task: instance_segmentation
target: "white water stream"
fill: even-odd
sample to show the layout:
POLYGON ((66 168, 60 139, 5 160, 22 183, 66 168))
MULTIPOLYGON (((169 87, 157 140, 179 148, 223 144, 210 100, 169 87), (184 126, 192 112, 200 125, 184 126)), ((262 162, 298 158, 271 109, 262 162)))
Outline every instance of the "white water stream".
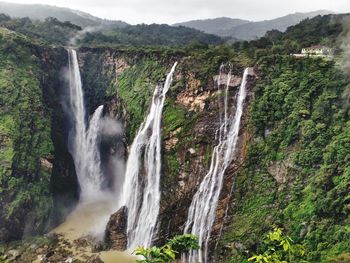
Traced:
POLYGON ((198 237, 201 248, 197 251, 191 251, 187 258, 183 258, 183 262, 194 263, 198 262, 205 263, 209 262, 208 257, 208 245, 213 225, 215 220, 216 210, 223 182, 225 172, 235 155, 236 146, 238 141, 240 125, 243 112, 244 103, 246 96, 246 86, 248 73, 248 69, 246 69, 238 92, 235 110, 230 115, 228 107, 228 91, 231 78, 231 74, 228 74, 224 100, 224 112, 220 114, 220 126, 217 132, 218 136, 218 144, 214 147, 211 159, 211 163, 209 171, 204 178, 192 201, 185 226, 184 233, 190 233, 198 237))
POLYGON ((91 200, 101 193, 101 186, 103 178, 100 165, 101 167, 100 155, 98 147, 99 141, 100 121, 103 111, 103 106, 99 106, 95 111, 91 118, 87 127, 85 116, 86 115, 84 103, 84 97, 76 50, 69 49, 69 70, 70 76, 69 80, 70 88, 70 107, 72 112, 73 124, 74 126, 70 134, 70 138, 71 144, 69 148, 74 159, 75 167, 81 191, 80 196, 80 200, 91 200))
POLYGON ((172 82, 173 76, 177 63, 175 63, 167 77, 163 86, 157 85, 154 92, 151 107, 149 113, 144 122, 141 126, 131 146, 126 168, 126 172, 123 190, 123 204, 128 207, 128 226, 127 230, 128 238, 128 248, 132 249, 141 246, 147 247, 151 246, 153 237, 156 230, 157 219, 159 214, 160 196, 161 158, 161 122, 163 109, 166 95, 172 82))

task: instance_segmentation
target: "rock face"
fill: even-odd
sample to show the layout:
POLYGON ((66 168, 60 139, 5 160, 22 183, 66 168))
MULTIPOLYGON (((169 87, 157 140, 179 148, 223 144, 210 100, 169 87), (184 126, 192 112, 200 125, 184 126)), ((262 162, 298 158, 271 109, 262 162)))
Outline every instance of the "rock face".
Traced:
MULTIPOLYGON (((175 235, 183 233, 183 227, 187 217, 188 209, 194 195, 207 172, 210 164, 211 151, 216 144, 215 137, 216 131, 219 125, 219 114, 221 105, 218 102, 218 97, 222 96, 222 93, 214 83, 217 83, 217 77, 214 77, 214 82, 208 82, 207 86, 199 86, 195 89, 191 88, 183 89, 180 94, 189 93, 188 90, 193 94, 186 99, 193 97, 192 101, 201 100, 205 107, 193 107, 193 103, 186 103, 177 96, 177 102, 182 105, 190 112, 198 112, 200 117, 193 122, 191 130, 185 137, 182 133, 170 134, 171 141, 175 141, 175 137, 177 137, 177 144, 172 147, 168 147, 167 140, 165 144, 165 156, 172 155, 176 156, 179 164, 178 173, 171 177, 171 181, 164 183, 162 195, 160 219, 161 223, 159 235, 159 243, 164 242, 164 239, 173 237, 175 235), (185 143, 187 137, 192 138, 185 143), (202 94, 207 94, 203 98, 202 94)), ((211 235, 212 240, 211 245, 214 248, 230 218, 228 211, 231 201, 231 196, 235 178, 237 173, 243 164, 246 152, 245 145, 249 139, 249 135, 245 130, 246 121, 248 118, 246 111, 242 118, 240 136, 238 144, 236 157, 226 171, 224 179, 223 187, 221 192, 216 214, 216 218, 211 235)), ((235 105, 236 96, 238 88, 241 82, 241 76, 232 76, 229 86, 229 107, 235 105)), ((244 109, 248 108, 249 102, 252 98, 253 94, 251 91, 255 82, 255 78, 251 71, 247 87, 248 94, 244 109)), ((223 89, 227 82, 226 78, 222 77, 220 89, 223 89)), ((171 171, 171 167, 167 166, 165 172, 165 178, 171 171)))
MULTIPOLYGON (((91 50, 87 48, 82 50, 81 58, 88 61, 92 56, 104 58, 103 66, 95 69, 94 78, 98 78, 106 72, 110 74, 109 81, 115 85, 115 92, 111 100, 107 103, 108 111, 121 121, 124 125, 126 134, 132 129, 137 130, 149 108, 149 100, 155 85, 164 78, 165 74, 175 60, 179 62, 172 87, 167 95, 167 102, 163 114, 163 164, 161 184, 161 198, 158 234, 155 238, 155 244, 161 245, 168 239, 183 232, 183 227, 191 201, 201 182, 208 171, 210 163, 212 149, 216 144, 216 133, 219 123, 219 113, 222 109, 223 105, 219 102, 228 81, 227 74, 223 73, 217 76, 220 64, 216 64, 211 61, 201 61, 194 57, 184 57, 173 55, 163 57, 156 53, 148 54, 142 52, 130 54, 115 50, 91 50), (211 67, 210 72, 203 72, 203 62, 211 67)), ((241 166, 245 155, 245 145, 250 135, 244 131, 246 114, 242 125, 237 157, 227 171, 223 188, 217 210, 217 216, 212 235, 214 243, 218 240, 229 218, 227 211, 231 200, 231 194, 236 173, 241 166)), ((126 212, 124 208, 111 216, 106 232, 106 241, 111 248, 120 249, 126 248, 126 212)), ((235 106, 236 94, 241 82, 244 68, 237 64, 232 70, 233 75, 229 83, 229 107, 235 106)), ((255 79, 252 75, 249 79, 248 91, 252 89, 255 79)), ((89 67, 81 70, 86 74, 85 80, 89 81, 89 67)), ((127 144, 131 144, 133 138, 131 134, 127 139, 127 144)), ((246 108, 253 94, 249 92, 246 108)), ((85 61, 82 65, 91 65, 85 61)), ((85 87, 94 86, 86 83, 85 87)))
POLYGON ((125 250, 127 247, 127 214, 128 212, 127 207, 123 206, 116 213, 112 214, 107 225, 105 233, 105 241, 109 248, 116 250, 125 250))

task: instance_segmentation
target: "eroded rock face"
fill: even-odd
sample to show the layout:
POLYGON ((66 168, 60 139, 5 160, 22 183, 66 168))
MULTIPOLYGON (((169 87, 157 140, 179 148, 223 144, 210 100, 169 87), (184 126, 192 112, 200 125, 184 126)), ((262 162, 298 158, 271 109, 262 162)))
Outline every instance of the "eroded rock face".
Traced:
MULTIPOLYGON (((163 244, 168 239, 183 232, 183 228, 192 199, 204 177, 208 172, 213 147, 217 144, 216 132, 220 123, 219 114, 222 110, 223 104, 218 101, 223 98, 226 85, 228 83, 229 107, 234 107, 237 92, 242 80, 243 68, 239 66, 231 70, 234 74, 229 81, 226 74, 216 75, 207 75, 196 67, 199 62, 194 57, 163 57, 155 53, 147 55, 143 53, 138 54, 123 54, 117 51, 113 54, 108 51, 105 57, 109 58, 105 65, 110 67, 108 71, 114 76, 109 79, 117 84, 116 93, 118 92, 117 76, 123 73, 128 67, 132 68, 139 63, 157 60, 161 68, 169 68, 175 59, 180 64, 175 74, 173 85, 167 95, 167 102, 163 114, 163 147, 162 156, 163 160, 161 184, 161 198, 158 234, 155 238, 155 244, 163 244)), ((235 176, 244 159, 246 142, 250 138, 244 127, 248 116, 244 115, 241 127, 239 143, 239 153, 226 172, 217 212, 217 219, 215 223, 212 236, 215 243, 228 220, 227 209, 231 201, 231 194, 235 176)), ((106 238, 111 245, 118 249, 123 249, 126 245, 126 211, 119 211, 111 216, 106 232, 106 238)), ((132 120, 130 116, 131 107, 123 102, 123 94, 115 94, 107 104, 108 111, 119 117, 124 125, 126 130, 130 128, 132 120)), ((156 80, 148 71, 139 73, 144 76, 149 84, 156 80)), ((149 108, 147 104, 137 105, 145 116, 149 108)), ((251 90, 254 83, 254 77, 250 77, 249 81, 248 90, 251 90)), ((131 95, 137 97, 138 89, 130 90, 131 95)), ((253 95, 250 91, 245 109, 253 95)), ((162 80, 163 76, 159 73, 156 77, 157 81, 162 80)), ((102 72, 106 69, 97 68, 96 70, 102 72)), ((214 70, 209 72, 215 72, 217 66, 213 66, 214 70)), ((130 146, 132 138, 127 142, 130 146)), ((226 73, 230 69, 224 69, 226 73)))
POLYGON ((128 210, 126 206, 122 206, 116 213, 112 214, 107 225, 105 233, 105 241, 108 246, 112 249, 117 250, 125 250, 127 247, 127 216, 128 210))
MULTIPOLYGON (((160 224, 159 239, 156 241, 160 244, 166 239, 178 234, 182 234, 188 211, 192 198, 208 171, 213 147, 217 144, 216 137, 216 132, 220 124, 219 113, 223 106, 219 103, 219 98, 223 96, 223 91, 228 80, 226 76, 221 78, 219 82, 217 76, 205 87, 197 86, 195 90, 193 86, 186 86, 177 96, 177 102, 186 108, 187 112, 194 112, 199 116, 193 123, 191 127, 191 131, 185 136, 180 132, 171 133, 169 140, 165 142, 165 155, 170 155, 175 156, 179 164, 178 173, 174 175, 170 181, 164 183, 163 187, 161 203, 160 224), (218 82, 220 84, 220 89, 218 89, 218 82)), ((240 137, 238 143, 236 156, 229 167, 226 171, 224 179, 223 187, 221 192, 216 214, 216 218, 211 236, 213 248, 230 218, 228 211, 231 201, 231 195, 233 188, 235 176, 243 164, 246 153, 245 145, 250 138, 248 133, 244 128, 248 118, 246 109, 241 122, 240 137)), ((229 108, 235 107, 236 99, 236 95, 242 80, 242 76, 232 76, 230 81, 228 90, 229 94, 229 108)), ((251 71, 247 87, 248 93, 244 108, 247 109, 249 102, 252 98, 253 94, 251 91, 254 85, 255 79, 251 71)), ((168 177, 169 171, 165 169, 163 179, 168 177)))

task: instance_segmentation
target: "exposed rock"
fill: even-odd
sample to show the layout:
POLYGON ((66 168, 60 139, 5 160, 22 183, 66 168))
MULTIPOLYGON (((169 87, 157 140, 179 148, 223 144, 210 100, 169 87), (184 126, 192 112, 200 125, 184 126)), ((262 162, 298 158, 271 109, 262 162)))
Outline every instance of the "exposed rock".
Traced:
POLYGON ((13 261, 20 257, 20 253, 19 250, 12 249, 11 251, 10 249, 7 253, 8 255, 8 259, 11 261, 13 261))
POLYGON ((84 248, 88 247, 90 243, 88 239, 86 237, 83 237, 79 238, 73 241, 74 245, 76 246, 74 247, 80 248, 84 248))
POLYGON ((195 154, 196 153, 195 149, 191 148, 188 149, 190 150, 188 150, 190 154, 195 154))
POLYGON ((205 108, 207 99, 210 97, 211 93, 210 91, 206 91, 200 94, 197 94, 197 93, 190 90, 186 90, 177 95, 177 102, 190 109, 188 110, 192 111, 203 111, 205 108))
POLYGON ((268 172, 274 177, 277 182, 281 184, 286 182, 286 177, 288 169, 284 161, 275 161, 277 162, 273 162, 268 168, 268 172))
POLYGON ((192 90, 197 90, 199 89, 201 85, 201 81, 197 79, 193 73, 189 73, 188 75, 187 84, 188 89, 194 91, 192 90))
POLYGON ((46 168, 47 170, 51 172, 53 167, 52 161, 51 163, 48 159, 46 159, 44 158, 40 158, 41 167, 46 168))
POLYGON ((103 263, 103 262, 99 256, 96 255, 94 256, 89 257, 86 261, 86 263, 103 263))
POLYGON ((220 85, 227 85, 227 82, 229 85, 230 88, 239 86, 242 80, 242 78, 237 76, 231 76, 229 83, 228 82, 228 75, 227 74, 223 74, 221 75, 217 75, 213 77, 214 81, 216 84, 220 83, 220 85))
POLYGON ((127 247, 127 215, 128 211, 126 206, 122 206, 116 213, 112 214, 107 225, 105 233, 105 241, 108 246, 112 249, 117 250, 125 250, 127 247))
POLYGON ((70 251, 62 247, 57 248, 59 249, 52 250, 48 252, 42 260, 42 262, 47 263, 56 263, 66 262, 71 258, 73 253, 70 251))
POLYGON ((120 76, 123 72, 126 69, 130 67, 124 58, 118 58, 116 59, 115 60, 115 67, 116 77, 120 76))
POLYGON ((169 150, 175 147, 175 146, 178 142, 179 140, 176 136, 177 134, 181 132, 182 128, 180 126, 179 128, 171 132, 170 133, 170 138, 166 140, 165 139, 164 145, 165 143, 165 149, 168 150, 169 150))
POLYGON ((291 156, 288 157, 281 161, 276 161, 271 163, 269 167, 267 169, 268 171, 280 185, 287 182, 287 179, 288 169, 293 168, 293 161, 291 156))

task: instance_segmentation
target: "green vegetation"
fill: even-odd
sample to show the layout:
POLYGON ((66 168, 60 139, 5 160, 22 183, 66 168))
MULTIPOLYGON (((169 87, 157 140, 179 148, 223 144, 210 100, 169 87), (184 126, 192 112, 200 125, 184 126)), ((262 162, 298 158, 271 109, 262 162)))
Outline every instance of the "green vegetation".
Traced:
MULTIPOLYGON (((337 50, 338 38, 342 31, 341 16, 326 16, 307 20, 283 33, 269 32, 265 37, 255 41, 235 43, 231 46, 210 46, 222 40, 192 30, 155 25, 128 26, 124 28, 106 28, 102 31, 88 34, 80 41, 81 47, 82 72, 86 99, 90 111, 100 104, 107 104, 106 109, 117 112, 125 119, 127 142, 131 142, 147 113, 155 86, 164 79, 174 61, 179 61, 174 82, 167 96, 163 116, 163 131, 164 145, 169 147, 164 150, 164 176, 162 183, 162 200, 166 200, 161 230, 172 232, 178 231, 171 220, 174 214, 183 212, 191 188, 178 191, 179 173, 191 171, 193 158, 203 157, 200 165, 207 166, 210 162, 213 139, 206 131, 212 116, 217 116, 216 108, 211 104, 216 97, 209 97, 207 101, 211 107, 202 112, 188 109, 178 98, 181 92, 193 97, 214 87, 212 76, 216 75, 221 63, 231 61, 234 75, 241 75, 245 66, 254 64, 259 78, 254 89, 254 101, 250 104, 247 129, 253 139, 247 145, 246 163, 235 180, 234 206, 230 212, 232 220, 221 241, 223 261, 240 262, 257 261, 267 258, 290 262, 299 260, 301 248, 293 243, 302 245, 305 250, 305 260, 312 262, 345 262, 349 257, 350 238, 349 215, 350 160, 349 77, 343 74, 334 61, 318 59, 296 59, 288 54, 300 51, 301 47, 317 44, 329 45, 337 50), (116 74, 114 59, 125 60, 121 72, 116 74), (286 234, 277 229, 268 235, 272 225, 282 226, 286 234), (267 235, 267 240, 261 242, 259 237, 267 235)), ((42 81, 46 76, 40 67, 38 52, 50 52, 37 42, 34 47, 33 38, 53 44, 64 44, 81 29, 71 23, 48 19, 42 22, 0 16, 0 23, 0 33, 0 222, 0 240, 20 238, 28 224, 35 230, 42 229, 51 208, 50 164, 55 157, 51 137, 50 109, 43 103, 42 81), (21 233, 8 232, 12 226, 20 227, 21 233)), ((175 260, 177 254, 196 247, 191 237, 177 237, 162 247, 136 250, 138 254, 145 256, 145 262, 163 262, 175 260)))
POLYGON ((217 36, 206 34, 200 31, 180 26, 181 27, 172 27, 168 25, 159 25, 155 24, 149 25, 142 24, 133 26, 129 25, 124 27, 108 27, 96 32, 87 33, 79 42, 83 45, 101 46, 116 45, 121 45, 144 46, 150 45, 157 46, 185 46, 194 43, 201 43, 209 45, 214 45, 221 44, 222 42, 221 38, 217 36))
POLYGON ((164 246, 160 247, 156 247, 154 246, 150 248, 146 248, 140 247, 133 252, 137 255, 145 257, 143 260, 137 260, 138 263, 153 263, 160 262, 158 263, 167 262, 174 262, 176 258, 180 257, 182 253, 186 253, 191 250, 195 250, 199 248, 198 242, 198 238, 194 236, 189 234, 177 236, 167 242, 164 246))
POLYGON ((150 105, 154 89, 157 82, 165 80, 166 73, 169 69, 161 65, 158 61, 151 59, 145 59, 129 68, 125 69, 117 81, 118 93, 129 115, 127 118, 128 123, 127 138, 131 141, 147 114, 148 109, 150 105))
MULTIPOLYGON (((251 104, 249 130, 256 138, 249 147, 246 166, 237 178, 236 205, 232 224, 225 237, 225 242, 232 242, 236 240, 243 243, 245 247, 253 250, 258 238, 273 224, 282 225, 296 242, 301 243, 305 246, 307 259, 311 262, 326 262, 328 257, 348 251, 350 240, 348 225, 347 193, 346 189, 350 182, 347 165, 350 154, 349 150, 349 114, 343 103, 342 95, 347 86, 347 82, 340 70, 335 67, 333 62, 313 59, 304 59, 300 60, 287 56, 269 56, 261 59, 257 64, 262 77, 255 89, 256 100, 251 104), (272 167, 282 167, 277 173, 272 167)), ((239 262, 244 257, 239 250, 234 250, 234 258, 239 262)))
MULTIPOLYGON (((0 220, 6 224, 12 224, 14 230, 18 226, 24 230, 23 218, 27 217, 28 223, 33 224, 31 230, 35 231, 42 226, 42 220, 45 220, 48 216, 51 205, 49 189, 50 175, 49 170, 41 165, 41 159, 51 159, 53 148, 50 136, 50 112, 44 104, 40 84, 41 73, 38 64, 38 59, 33 56, 26 38, 1 28, 0 37, 0 126, 0 145, 1 149, 0 160, 0 212, 0 220), (27 42, 27 47, 22 45, 27 42)), ((19 235, 8 226, 7 230, 1 229, 0 234, 1 239, 10 239, 19 235)))
POLYGON ((285 236, 282 232, 282 228, 275 227, 274 230, 268 233, 263 241, 264 245, 262 251, 263 250, 262 254, 256 255, 247 260, 257 263, 278 263, 297 262, 299 263, 304 262, 308 262, 302 259, 305 253, 303 246, 298 244, 294 244, 293 240, 289 236, 285 236))
POLYGON ((274 30, 267 32, 265 36, 256 40, 248 42, 249 41, 237 42, 232 45, 232 46, 236 51, 244 54, 250 58, 256 60, 260 59, 262 57, 270 55, 288 55, 292 53, 300 53, 302 48, 314 45, 325 45, 333 48, 336 55, 340 52, 340 41, 339 37, 344 30, 343 25, 345 22, 346 15, 328 15, 324 16, 318 16, 311 19, 307 19, 296 25, 288 28, 284 33, 274 30))
POLYGON ((73 24, 69 22, 61 22, 55 18, 48 18, 43 21, 33 21, 28 18, 19 18, 13 19, 6 15, 0 13, 0 26, 8 29, 25 35, 34 39, 44 41, 53 44, 67 44, 69 40, 75 36, 82 28, 73 24))

